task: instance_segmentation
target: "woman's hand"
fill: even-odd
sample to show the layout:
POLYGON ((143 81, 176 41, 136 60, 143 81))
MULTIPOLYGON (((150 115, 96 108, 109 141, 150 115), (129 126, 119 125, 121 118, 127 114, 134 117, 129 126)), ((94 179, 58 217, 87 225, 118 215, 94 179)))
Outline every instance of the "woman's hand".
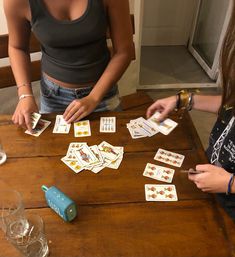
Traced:
POLYGON ((147 109, 147 113, 146 114, 147 118, 151 117, 156 111, 160 112, 161 114, 158 118, 159 122, 164 120, 168 115, 170 113, 176 108, 177 98, 176 96, 172 96, 170 97, 164 98, 156 101, 147 109))
POLYGON ((32 125, 31 114, 34 112, 38 112, 38 108, 34 97, 27 97, 22 99, 18 101, 18 103, 15 111, 12 118, 13 123, 30 131, 31 133, 32 131, 32 125))
POLYGON ((188 176, 189 180, 193 181, 199 189, 200 189, 204 192, 213 193, 223 193, 227 192, 227 189, 231 174, 224 169, 220 167, 218 167, 214 165, 209 164, 206 164, 202 165, 198 165, 196 166, 196 170, 201 171, 203 172, 199 174, 189 174, 188 176))
POLYGON ((88 115, 95 109, 99 102, 98 102, 91 96, 89 95, 81 99, 77 99, 71 102, 71 103, 66 109, 63 115, 64 118, 67 123, 76 122, 88 115))

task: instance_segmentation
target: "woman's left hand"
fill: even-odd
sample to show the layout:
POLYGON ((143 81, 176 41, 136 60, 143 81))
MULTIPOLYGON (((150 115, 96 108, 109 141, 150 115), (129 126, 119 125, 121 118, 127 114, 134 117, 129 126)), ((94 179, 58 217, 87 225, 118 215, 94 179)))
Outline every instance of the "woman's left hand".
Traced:
POLYGON ((188 176, 189 180, 193 181, 199 189, 200 189, 204 192, 213 193, 223 193, 227 192, 228 183, 230 179, 231 175, 232 174, 228 172, 224 169, 220 167, 218 167, 214 165, 209 164, 206 164, 202 165, 198 165, 196 166, 196 170, 203 172, 199 174, 189 174, 188 176))
POLYGON ((98 104, 98 102, 90 96, 89 95, 81 99, 77 99, 71 102, 69 106, 66 109, 63 115, 64 118, 67 123, 76 122, 80 120, 91 113, 96 107, 98 104))

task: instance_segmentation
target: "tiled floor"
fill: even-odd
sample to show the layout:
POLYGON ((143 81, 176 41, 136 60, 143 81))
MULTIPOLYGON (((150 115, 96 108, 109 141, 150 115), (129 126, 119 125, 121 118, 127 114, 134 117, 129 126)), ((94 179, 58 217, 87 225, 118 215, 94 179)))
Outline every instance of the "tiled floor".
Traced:
POLYGON ((189 52, 185 46, 143 46, 141 52, 141 58, 140 81, 140 85, 166 84, 189 83, 214 83, 207 75, 191 54, 189 52))

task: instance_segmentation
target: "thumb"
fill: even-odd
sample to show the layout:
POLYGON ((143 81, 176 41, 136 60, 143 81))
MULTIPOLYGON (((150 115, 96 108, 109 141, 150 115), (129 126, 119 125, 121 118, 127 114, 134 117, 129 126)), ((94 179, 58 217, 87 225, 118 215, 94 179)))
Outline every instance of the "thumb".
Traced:
POLYGON ((206 172, 210 172, 212 169, 213 165, 209 164, 198 164, 200 165, 196 165, 196 169, 197 171, 206 172))

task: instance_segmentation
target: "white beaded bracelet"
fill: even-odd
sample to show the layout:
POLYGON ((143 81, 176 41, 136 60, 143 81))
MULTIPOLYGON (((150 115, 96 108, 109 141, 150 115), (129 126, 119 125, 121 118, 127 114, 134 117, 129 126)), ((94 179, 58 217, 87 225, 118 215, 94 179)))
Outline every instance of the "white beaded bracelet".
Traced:
POLYGON ((31 94, 23 94, 19 96, 19 100, 20 100, 27 97, 33 97, 33 95, 31 94))

